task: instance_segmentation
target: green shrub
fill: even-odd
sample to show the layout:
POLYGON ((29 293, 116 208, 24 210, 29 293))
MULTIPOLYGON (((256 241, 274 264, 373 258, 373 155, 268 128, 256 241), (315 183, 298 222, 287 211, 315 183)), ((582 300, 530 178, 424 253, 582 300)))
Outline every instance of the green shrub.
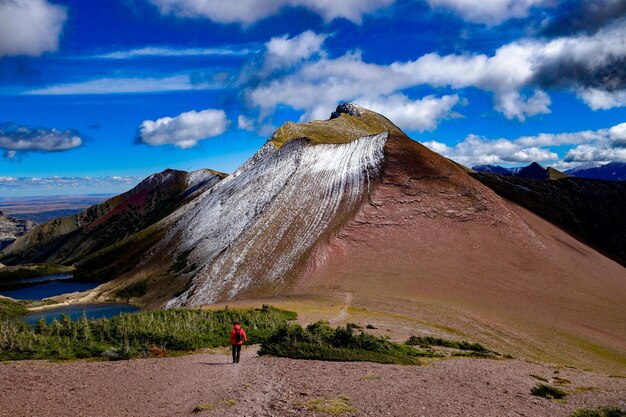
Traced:
POLYGON ((303 407, 310 412, 321 412, 336 416, 340 416, 347 413, 355 413, 358 411, 351 402, 350 398, 344 395, 334 398, 313 399, 297 405, 303 407))
POLYGON ((22 302, 17 302, 10 299, 0 298, 0 321, 12 318, 21 316, 26 314, 27 310, 22 302))
POLYGON ((362 331, 355 333, 354 328, 350 325, 333 329, 324 323, 318 322, 304 328, 295 324, 286 324, 277 329, 275 333, 263 343, 259 355, 270 355, 300 359, 312 359, 334 361, 365 361, 383 363, 391 363, 409 365, 418 365, 420 352, 408 346, 391 342, 384 338, 375 336, 362 331))
POLYGON ((427 337, 412 336, 404 343, 407 345, 428 348, 432 346, 446 347, 471 352, 476 355, 481 356, 497 355, 497 352, 492 351, 477 343, 473 343, 465 341, 455 341, 427 336, 427 337))
POLYGON ((116 291, 116 296, 123 299, 138 298, 144 296, 147 292, 147 280, 143 280, 138 282, 132 283, 123 288, 116 291))
POLYGON ((559 389, 549 385, 545 384, 539 384, 531 389, 531 394, 537 396, 549 399, 560 399, 566 397, 567 393, 559 389))
POLYGON ((97 357, 104 357, 110 359, 124 359, 149 355, 153 346, 166 349, 170 352, 185 352, 207 347, 228 346, 233 321, 239 321, 245 329, 251 343, 259 343, 269 339, 277 329, 285 326, 288 320, 294 318, 295 313, 279 310, 269 306, 264 306, 260 309, 242 310, 225 309, 216 311, 181 309, 150 311, 120 315, 109 319, 88 320, 85 316, 74 322, 67 315, 60 320, 54 320, 49 324, 41 322, 34 326, 30 326, 20 321, 0 320, 0 360, 35 359, 67 359, 97 357))
POLYGON ((626 417, 626 411, 618 407, 602 407, 594 410, 588 409, 579 409, 574 412, 570 417, 626 417))

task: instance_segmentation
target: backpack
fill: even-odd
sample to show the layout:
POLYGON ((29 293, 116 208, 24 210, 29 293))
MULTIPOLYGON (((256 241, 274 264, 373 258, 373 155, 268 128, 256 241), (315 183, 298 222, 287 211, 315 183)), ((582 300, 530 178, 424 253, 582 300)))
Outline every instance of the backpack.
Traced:
POLYGON ((235 332, 235 338, 234 338, 236 343, 240 343, 242 340, 243 339, 241 329, 236 329, 235 332))

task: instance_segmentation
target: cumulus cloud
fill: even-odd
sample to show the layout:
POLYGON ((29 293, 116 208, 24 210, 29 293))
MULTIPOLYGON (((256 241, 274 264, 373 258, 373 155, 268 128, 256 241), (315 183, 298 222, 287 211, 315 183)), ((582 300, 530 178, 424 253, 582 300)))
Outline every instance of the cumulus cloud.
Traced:
POLYGON ((156 121, 148 120, 143 121, 139 127, 136 139, 136 143, 142 143, 150 146, 173 145, 182 149, 187 149, 193 147, 201 140, 221 135, 226 131, 230 123, 224 111, 215 109, 206 109, 208 110, 184 112, 175 117, 165 117, 157 119, 156 121))
POLYGON ((612 25, 593 34, 558 38, 550 40, 524 39, 501 46, 493 55, 481 54, 452 54, 443 56, 436 53, 426 54, 414 60, 383 65, 365 62, 358 50, 333 59, 321 54, 316 58, 305 61, 290 73, 268 78, 247 88, 246 95, 250 104, 261 109, 261 114, 270 114, 278 105, 287 105, 304 111, 302 121, 325 117, 328 110, 338 102, 360 98, 373 102, 382 97, 398 93, 405 89, 420 85, 460 89, 472 87, 493 93, 495 109, 508 118, 523 121, 526 117, 549 113, 551 101, 546 89, 564 89, 574 92, 593 109, 603 109, 626 105, 626 25, 612 25), (324 95, 319 94, 320 89, 324 89, 324 95))
POLYGON ((432 8, 442 8, 451 11, 466 20, 474 23, 499 24, 511 18, 522 18, 527 16, 531 8, 537 6, 542 6, 550 3, 549 0, 490 0, 486 1, 464 0, 426 0, 432 8))
POLYGON ((242 115, 239 115, 237 120, 238 124, 237 128, 241 130, 246 130, 250 131, 253 130, 255 125, 253 120, 242 115))
POLYGON ((532 136, 525 136, 514 139, 501 138, 497 139, 491 139, 471 134, 452 147, 437 141, 424 142, 424 145, 437 152, 468 166, 479 164, 496 164, 538 162, 551 161, 556 166, 571 167, 571 162, 595 162, 604 163, 612 161, 626 161, 626 122, 607 129, 591 130, 562 133, 542 133, 532 136), (560 161, 557 153, 550 148, 565 145, 577 145, 566 153, 565 157, 560 161))
POLYGON ((20 154, 31 152, 57 152, 69 150, 79 147, 83 144, 83 140, 78 132, 74 130, 59 131, 53 128, 33 128, 11 124, 0 124, 0 149, 4 150, 4 156, 9 159, 13 159, 20 154))
POLYGON ((359 23, 364 15, 392 4, 395 0, 343 0, 339 1, 333 0, 237 0, 236 4, 226 6, 222 0, 149 0, 159 9, 162 14, 191 18, 206 18, 219 23, 230 23, 251 24, 280 12, 285 7, 302 7, 320 15, 328 22, 339 17, 359 23))
POLYGON ((322 45, 327 37, 325 34, 317 34, 309 30, 291 38, 286 35, 277 37, 273 37, 270 41, 266 43, 266 50, 265 59, 267 64, 272 66, 285 65, 291 65, 295 63, 309 58, 313 55, 322 51, 322 45))
POLYGON ((45 52, 52 52, 57 50, 62 29, 67 17, 65 7, 51 4, 45 0, 0 0, 0 56, 10 56, 19 55, 38 56, 45 52))
POLYGON ((441 120, 460 116, 452 110, 460 101, 459 95, 446 95, 441 97, 427 96, 421 99, 412 100, 402 94, 394 94, 389 96, 377 98, 373 100, 363 99, 355 102, 369 109, 383 114, 400 127, 404 129, 419 131, 434 130, 438 125, 441 120))

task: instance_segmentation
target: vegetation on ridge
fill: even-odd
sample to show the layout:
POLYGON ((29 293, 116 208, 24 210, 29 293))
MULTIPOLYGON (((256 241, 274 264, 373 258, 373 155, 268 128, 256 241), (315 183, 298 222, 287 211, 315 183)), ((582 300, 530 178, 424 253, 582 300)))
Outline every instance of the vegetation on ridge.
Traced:
POLYGON ((392 342, 387 339, 369 334, 363 331, 355 332, 355 326, 350 324, 333 329, 320 321, 304 328, 296 324, 287 324, 279 328, 268 340, 263 343, 259 354, 286 357, 297 359, 311 359, 331 361, 362 361, 408 365, 419 365, 418 356, 430 356, 409 346, 392 342))
POLYGON ((597 409, 579 409, 574 412, 570 417, 626 417, 626 411, 619 407, 602 407, 597 409))
POLYGON ((69 359, 99 357, 111 359, 124 359, 149 356, 155 351, 186 352, 209 347, 228 346, 233 321, 240 321, 248 334, 249 339, 257 343, 267 341, 279 327, 286 326, 287 320, 296 319, 295 313, 264 306, 260 309, 242 310, 224 309, 216 311, 181 309, 150 311, 121 315, 108 319, 89 320, 85 316, 74 322, 67 316, 47 324, 42 320, 34 327, 20 321, 0 320, 0 360, 39 359, 69 359))

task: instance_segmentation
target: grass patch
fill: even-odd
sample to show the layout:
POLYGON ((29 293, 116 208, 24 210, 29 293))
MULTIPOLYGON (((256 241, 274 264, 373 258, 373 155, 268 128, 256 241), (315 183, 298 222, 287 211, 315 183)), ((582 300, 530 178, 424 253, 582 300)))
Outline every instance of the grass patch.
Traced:
POLYGON ((567 393, 559 389, 549 385, 545 384, 539 384, 531 389, 531 395, 537 396, 548 399, 561 399, 565 397, 567 393))
POLYGON ((543 382, 549 382, 549 380, 547 378, 539 376, 539 375, 534 374, 530 374, 528 375, 534 378, 543 382))
POLYGON ((182 353, 210 347, 230 346, 229 337, 233 321, 239 321, 246 331, 249 339, 252 343, 264 342, 274 335, 277 329, 286 326, 288 320, 294 317, 294 313, 282 311, 266 305, 259 309, 235 310, 227 308, 216 311, 180 309, 149 311, 121 315, 108 319, 89 320, 84 317, 76 321, 70 320, 68 315, 47 325, 42 319, 36 326, 30 326, 20 321, 0 320, 0 360, 39 359, 68 359, 102 357, 114 360, 150 356, 152 352, 166 350, 168 354, 182 353))
POLYGON ((213 409, 214 408, 214 404, 212 403, 207 403, 203 404, 200 404, 195 406, 192 411, 194 413, 200 413, 205 411, 209 411, 213 409))
POLYGON ((558 376, 554 376, 553 379, 553 381, 557 384, 563 385, 567 384, 571 384, 571 381, 567 379, 558 376))
POLYGON ((371 381, 380 380, 381 378, 381 377, 377 375, 372 373, 369 373, 360 378, 362 379, 360 380, 367 381, 371 381))
POLYGON ((361 361, 410 365, 419 365, 418 357, 422 353, 408 346, 391 342, 387 339, 369 334, 363 331, 355 332, 355 327, 351 324, 333 329, 325 324, 318 322, 304 328, 296 324, 288 324, 281 327, 267 340, 263 342, 259 354, 293 358, 298 359, 311 359, 331 361, 361 361))
POLYGON ((226 399, 216 403, 205 403, 196 405, 192 411, 194 413, 199 413, 212 410, 218 406, 222 406, 227 408, 231 408, 236 406, 237 404, 236 400, 232 399, 226 399))
POLYGON ((626 411, 618 407, 602 407, 597 409, 579 409, 574 412, 570 417, 626 417, 626 411))
POLYGON ((0 298, 0 321, 9 319, 21 316, 27 313, 27 310, 24 302, 15 301, 8 299, 0 298))
POLYGON ((418 346, 424 348, 430 349, 433 347, 444 347, 454 349, 462 352, 451 353, 454 356, 471 356, 486 357, 503 356, 496 352, 488 349, 478 343, 474 343, 465 341, 456 341, 432 337, 429 336, 425 337, 411 336, 405 343, 406 345, 413 346, 418 346))
POLYGON ((366 329, 377 329, 374 325, 370 324, 367 324, 366 327, 366 329))
POLYGON ((143 280, 138 282, 132 283, 116 291, 115 295, 120 298, 126 299, 137 298, 144 296, 147 292, 148 285, 147 284, 147 280, 143 280))
POLYGON ((305 408, 308 412, 320 412, 329 414, 335 416, 340 416, 349 413, 355 413, 358 411, 354 405, 352 405, 350 398, 342 395, 331 399, 315 399, 307 401, 298 405, 305 408))
POLYGON ((453 341, 445 339, 430 337, 423 337, 411 336, 405 343, 408 345, 414 346, 427 347, 436 346, 452 348, 462 350, 486 353, 492 352, 479 344, 463 341, 453 341))

